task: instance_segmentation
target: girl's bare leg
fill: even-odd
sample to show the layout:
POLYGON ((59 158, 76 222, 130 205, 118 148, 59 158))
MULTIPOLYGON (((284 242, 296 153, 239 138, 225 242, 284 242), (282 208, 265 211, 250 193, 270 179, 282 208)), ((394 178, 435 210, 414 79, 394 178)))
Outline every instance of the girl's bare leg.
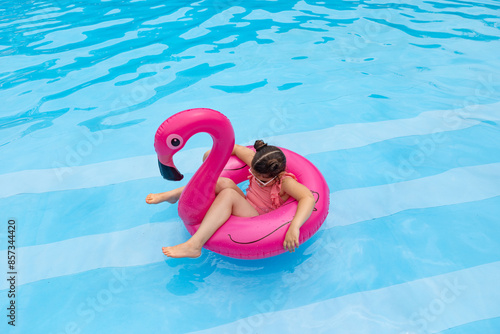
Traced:
POLYGON ((166 192, 154 194, 149 194, 146 198, 146 202, 149 204, 156 204, 167 201, 168 202, 172 204, 176 203, 179 199, 183 190, 184 190, 185 186, 178 188, 166 192))
POLYGON ((227 189, 231 189, 235 190, 238 194, 244 198, 245 198, 245 194, 243 192, 237 185, 235 182, 228 178, 223 177, 219 177, 216 185, 215 192, 217 196, 222 190, 227 189))
MULTIPOLYGON (((184 190, 185 186, 169 191, 161 193, 153 194, 149 194, 146 198, 146 202, 149 204, 157 204, 163 202, 168 202, 172 204, 176 203, 179 199, 183 190, 184 190)), ((227 188, 231 188, 237 191, 241 196, 245 197, 244 193, 238 187, 231 179, 220 177, 218 180, 215 191, 216 194, 219 194, 223 189, 227 188)), ((203 161, 205 161, 209 154, 210 150, 205 153, 203 157, 203 161)))
MULTIPOLYGON (((149 204, 157 204, 163 202, 168 202, 172 204, 176 203, 179 199, 183 190, 184 190, 185 186, 178 188, 166 192, 154 194, 149 194, 146 198, 146 202, 149 204)), ((223 190, 229 188, 233 189, 237 192, 243 197, 245 197, 243 192, 232 180, 228 178, 220 177, 217 182, 216 186, 215 193, 218 194, 223 190)))
POLYGON ((171 247, 162 247, 163 253, 168 256, 177 258, 186 257, 194 258, 200 256, 202 247, 206 242, 229 218, 231 214, 242 217, 250 217, 257 216, 258 212, 251 205, 237 190, 230 188, 225 188, 218 194, 204 218, 198 230, 187 242, 171 247))

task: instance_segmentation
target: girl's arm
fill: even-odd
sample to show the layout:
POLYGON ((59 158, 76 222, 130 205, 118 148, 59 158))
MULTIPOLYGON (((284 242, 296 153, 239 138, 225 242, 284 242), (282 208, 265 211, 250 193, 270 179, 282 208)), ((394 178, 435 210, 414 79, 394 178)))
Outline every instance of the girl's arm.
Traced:
POLYGON ((291 222, 285 237, 283 245, 284 249, 287 249, 291 252, 295 251, 295 247, 299 248, 299 242, 300 228, 310 216, 314 208, 315 202, 314 197, 309 189, 292 178, 288 177, 283 180, 282 189, 289 195, 297 200, 298 204, 296 212, 291 222))
POLYGON ((234 147, 232 154, 235 155, 247 165, 250 166, 253 158, 255 154, 255 151, 254 151, 249 148, 245 146, 237 145, 237 143, 234 147))

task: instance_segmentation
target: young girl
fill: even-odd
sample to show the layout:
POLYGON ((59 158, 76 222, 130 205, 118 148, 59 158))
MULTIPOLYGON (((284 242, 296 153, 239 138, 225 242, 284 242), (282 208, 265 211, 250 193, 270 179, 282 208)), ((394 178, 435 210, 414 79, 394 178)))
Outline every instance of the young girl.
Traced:
MULTIPOLYGON (((199 228, 193 236, 186 242, 175 246, 162 248, 164 254, 170 257, 200 257, 202 247, 215 232, 233 215, 241 217, 254 217, 268 212, 281 206, 290 196, 297 200, 298 204, 297 209, 288 229, 282 246, 292 252, 299 246, 299 229, 311 214, 315 203, 314 197, 308 188, 298 182, 293 174, 286 172, 286 158, 283 152, 277 147, 268 145, 261 140, 257 140, 254 145, 256 152, 244 146, 236 145, 231 153, 250 166, 250 182, 246 196, 231 179, 219 177, 215 190, 217 196, 203 219, 199 228)), ((170 203, 176 203, 185 187, 181 187, 167 192, 156 194, 149 194, 146 198, 146 203, 155 204, 166 201, 170 203)), ((209 152, 204 155, 205 160, 209 152)))

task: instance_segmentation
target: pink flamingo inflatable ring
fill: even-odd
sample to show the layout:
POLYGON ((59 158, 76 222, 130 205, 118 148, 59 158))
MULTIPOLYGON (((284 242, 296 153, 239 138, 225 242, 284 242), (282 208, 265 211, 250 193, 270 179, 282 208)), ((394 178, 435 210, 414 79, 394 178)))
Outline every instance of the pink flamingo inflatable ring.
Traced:
MULTIPOLYGON (((238 184, 248 179, 249 167, 235 156, 231 155, 235 142, 234 130, 228 118, 215 110, 203 108, 184 110, 171 116, 160 125, 156 133, 154 147, 158 156, 160 172, 164 179, 178 181, 184 177, 173 164, 173 155, 182 149, 190 137, 197 133, 205 132, 212 136, 213 144, 210 154, 185 187, 178 202, 178 212, 191 236, 196 232, 202 220, 215 198, 215 187, 219 176, 228 177, 238 184)), ((208 249, 225 256, 241 259, 257 259, 277 255, 284 252, 283 243, 287 228, 296 211, 297 201, 291 198, 280 207, 264 215, 248 218, 231 216, 203 246, 208 249)), ((282 148, 287 160, 287 171, 294 174, 300 182, 311 190, 316 200, 315 207, 310 217, 300 228, 300 245, 310 238, 320 227, 326 218, 329 206, 329 188, 319 170, 308 160, 296 153, 282 148)))

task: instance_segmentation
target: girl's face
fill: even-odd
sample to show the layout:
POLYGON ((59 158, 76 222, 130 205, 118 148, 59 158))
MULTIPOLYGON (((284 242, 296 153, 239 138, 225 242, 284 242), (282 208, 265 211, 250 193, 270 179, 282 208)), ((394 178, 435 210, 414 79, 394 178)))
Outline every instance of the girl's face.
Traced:
POLYGON ((275 180, 277 176, 270 178, 256 172, 251 168, 249 170, 251 174, 255 177, 255 179, 261 187, 264 187, 268 185, 274 180, 275 180))

